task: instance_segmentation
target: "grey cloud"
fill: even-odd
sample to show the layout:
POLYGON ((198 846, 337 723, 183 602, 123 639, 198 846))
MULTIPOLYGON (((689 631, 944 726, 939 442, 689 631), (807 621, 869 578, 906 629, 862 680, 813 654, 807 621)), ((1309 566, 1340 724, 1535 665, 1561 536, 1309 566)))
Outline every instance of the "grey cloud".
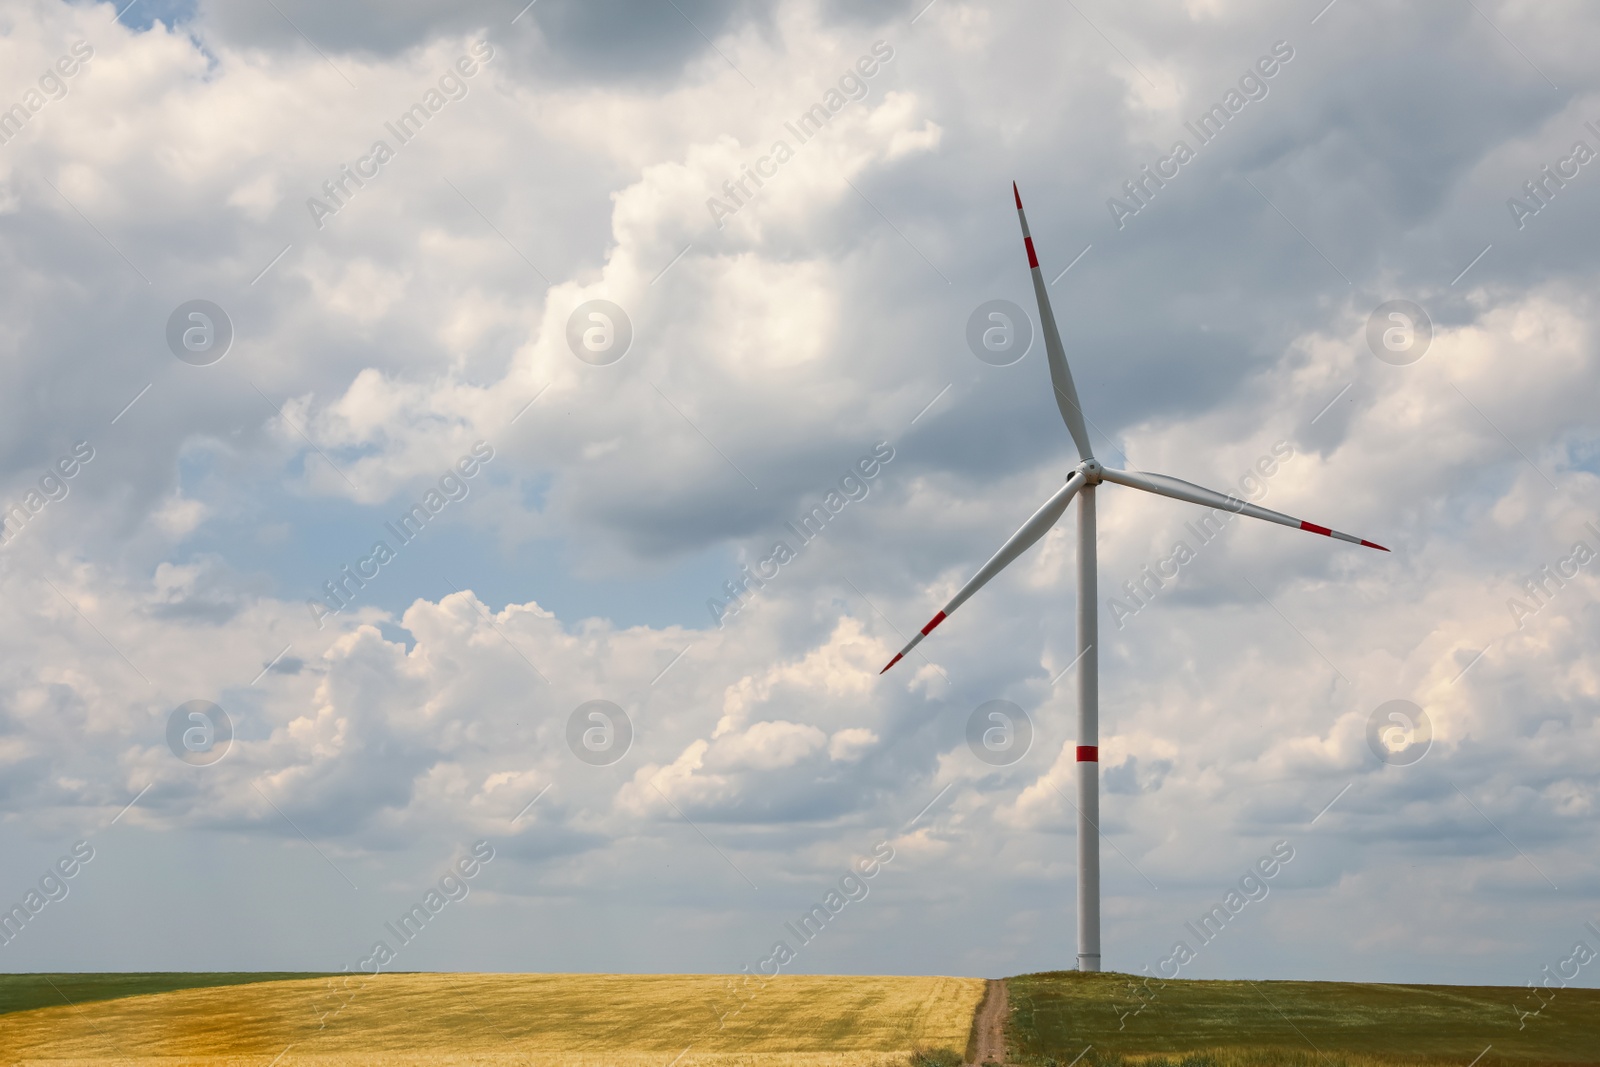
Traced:
MULTIPOLYGON (((1070 872, 1071 810, 1038 781, 1073 740, 1071 680, 1049 681, 1072 658, 1071 544, 1039 547, 921 646, 954 683, 868 675, 1024 517, 1073 462, 1037 352, 1009 369, 979 365, 962 340, 970 308, 995 295, 1032 305, 1008 184, 1019 179, 1049 277, 1095 246, 1051 291, 1102 453, 1213 484, 1264 438, 1295 441, 1296 473, 1266 502, 1317 500, 1305 517, 1400 541, 1382 558, 1275 528, 1230 533, 1105 651, 1103 728, 1132 754, 1105 772, 1107 832, 1161 884, 1207 885, 1254 836, 1298 832, 1347 781, 1358 785, 1315 826, 1330 844, 1302 865, 1307 895, 1371 879, 1411 887, 1399 866, 1496 872, 1482 884, 1514 898, 1520 860, 1446 777, 1564 884, 1596 784, 1582 757, 1594 724, 1577 668, 1593 638, 1578 590, 1539 617, 1536 639, 1507 637, 1502 586, 1547 560, 1594 486, 1571 471, 1592 452, 1593 318, 1590 171, 1517 232, 1503 200, 1576 135, 1593 75, 1568 44, 1595 36, 1579 16, 1526 14, 1504 27, 1565 88, 1551 89, 1468 7, 1306 11, 1246 5, 1185 21, 1134 8, 1095 12, 1158 86, 1149 89, 1070 9, 994 9, 956 34, 954 8, 823 8, 827 34, 894 41, 898 53, 870 100, 906 93, 912 118, 879 115, 891 135, 938 123, 939 147, 899 154, 832 128, 795 172, 719 233, 702 210, 726 166, 693 162, 727 137, 759 145, 835 70, 834 52, 753 6, 681 4, 709 36, 748 30, 758 91, 734 100, 718 86, 742 84, 672 8, 541 3, 505 35, 504 64, 321 232, 310 228, 304 202, 424 84, 411 49, 508 20, 517 8, 283 9, 337 64, 348 57, 386 87, 317 97, 339 81, 271 7, 202 6, 171 41, 155 32, 133 43, 177 81, 140 83, 123 109, 81 85, 5 147, 3 347, 14 374, 0 437, 6 491, 23 488, 82 432, 98 459, 3 562, 16 616, 0 628, 6 666, 7 810, 47 821, 113 813, 154 776, 159 782, 128 821, 296 843, 296 832, 246 787, 252 776, 311 838, 357 853, 400 852, 420 831, 510 815, 546 779, 574 799, 509 838, 506 853, 572 891, 648 882, 668 843, 704 844, 659 804, 640 817, 617 799, 633 772, 709 735, 734 694, 749 720, 873 729, 881 741, 853 765, 812 753, 773 773, 709 761, 725 789, 680 803, 737 857, 773 854, 794 879, 815 868, 794 852, 869 829, 893 832, 951 781, 903 870, 936 871, 881 927, 885 938, 918 943, 926 921, 975 930, 973 904, 1002 872, 1023 914, 1054 931, 1070 872), (362 509, 300 431, 382 502, 437 471, 436 441, 492 427, 507 480, 547 487, 538 510, 485 482, 470 519, 519 553, 555 540, 573 570, 672 565, 699 552, 763 548, 873 440, 893 442, 896 461, 752 611, 721 631, 614 626, 512 606, 489 627, 472 604, 419 602, 377 649, 345 618, 319 633, 298 604, 262 596, 246 542, 185 584, 150 591, 156 567, 205 559, 150 521, 179 486, 218 523, 298 522, 282 500, 362 509), (1294 65, 1119 233, 1104 201, 1276 37, 1296 44, 1294 65), (295 652, 260 680, 237 751, 212 774, 182 776, 156 740, 168 693, 242 688, 292 635, 295 652), (1387 695, 1437 692, 1454 730, 1413 774, 1377 769, 1338 725, 1387 695), (627 281, 637 271, 636 348, 617 368, 582 368, 556 343, 567 294, 627 281), (572 776, 559 725, 581 698, 645 692, 637 753, 613 775, 572 776), (1408 373, 1360 351, 1364 315, 1393 294, 1421 300, 1452 339, 1408 373), (965 767, 961 726, 973 705, 1006 694, 1036 715, 1037 751, 1003 774, 965 767), (178 364, 160 341, 167 313, 194 295, 223 302, 239 328, 235 351, 212 369, 178 364), (263 110, 184 110, 236 85, 263 110), (762 362, 795 338, 827 342, 789 367, 762 362), (243 115, 232 155, 207 157, 209 137, 243 115), (260 48, 266 66, 226 66, 223 46, 260 48), (849 648, 823 650, 842 616, 863 627, 849 648), (1493 639, 1496 651, 1451 687, 1463 656, 1493 639), (856 151, 871 156, 850 188, 830 181, 856 151), (558 383, 511 431, 509 415, 549 381, 558 383), (1308 420, 1348 380, 1347 400, 1314 425, 1308 420), (146 695, 116 649, 159 680, 146 695), (1449 282, 1490 241, 1495 247, 1456 288, 1449 282), (85 619, 36 580, 58 581, 85 619), (1560 484, 1552 494, 1519 447, 1560 484)), ((1283 893, 1283 921, 1324 973, 1379 966, 1304 920, 1328 904, 1283 893)), ((640 909, 713 907, 731 872, 706 848, 640 909)), ((1174 503, 1158 523, 1102 544, 1102 597, 1190 513, 1174 503)), ((1038 938, 999 950, 988 937, 971 958, 1013 971, 1056 950, 1038 938)), ((584 965, 667 965, 643 948, 585 948, 584 965)), ((1145 916, 1142 882, 1106 857, 1120 903, 1145 916)), ((1515 957, 1500 949, 1462 965, 1489 974, 1515 957)), ((1152 935, 1133 917, 1114 932, 1120 947, 1152 935)), ((943 949, 916 947, 903 959, 944 967, 943 949)))
POLYGON ((336 9, 290 0, 258 10, 208 0, 198 3, 190 29, 233 45, 297 49, 313 46, 319 51, 385 58, 444 36, 484 34, 496 44, 523 51, 549 75, 568 81, 659 85, 678 75, 686 64, 707 53, 715 55, 707 41, 762 17, 760 6, 736 0, 678 0, 677 5, 642 4, 628 0, 542 0, 530 6, 484 0, 449 6, 414 2, 395 4, 361 3, 336 9))

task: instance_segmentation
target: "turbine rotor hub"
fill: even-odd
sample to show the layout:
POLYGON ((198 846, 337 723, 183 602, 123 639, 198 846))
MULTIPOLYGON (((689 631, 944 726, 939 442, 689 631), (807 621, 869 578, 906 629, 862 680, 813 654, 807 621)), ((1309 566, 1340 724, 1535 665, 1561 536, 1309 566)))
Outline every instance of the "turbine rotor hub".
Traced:
POLYGON ((1083 475, 1088 485, 1098 485, 1102 480, 1102 473, 1103 469, 1097 460, 1091 458, 1082 462, 1074 470, 1083 475))

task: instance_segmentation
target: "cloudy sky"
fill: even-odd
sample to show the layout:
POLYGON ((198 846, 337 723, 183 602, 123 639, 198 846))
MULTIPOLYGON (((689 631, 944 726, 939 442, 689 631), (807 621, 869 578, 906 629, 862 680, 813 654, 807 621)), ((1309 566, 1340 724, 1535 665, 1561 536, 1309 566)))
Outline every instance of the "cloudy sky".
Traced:
POLYGON ((1074 963, 1074 546, 1067 520, 886 676, 877 670, 1058 485, 1078 460, 1052 399, 1009 183, 1018 181, 1101 461, 1186 478, 1392 547, 1388 555, 1239 518, 1203 545, 1188 527, 1202 509, 1109 486, 1099 491, 1105 966, 1155 972, 1180 938, 1198 949, 1182 975, 1523 983, 1564 958, 1600 913, 1596 834, 1600 328, 1593 235, 1600 220, 1600 15, 1580 3, 1191 0, 1184 4, 642 0, 422 3, 5 1, 0 18, 0 505, 8 509, 0 560, 0 905, 21 902, 80 840, 94 852, 0 952, 3 970, 352 969, 478 840, 494 853, 391 966, 485 970, 735 971, 792 942, 791 971, 1003 975, 1074 963), (1294 856, 1211 945, 1186 930, 1281 841, 1294 856), (875 850, 892 857, 810 945, 783 929, 875 850), (1011 701, 1032 737, 996 756, 966 740, 980 705, 1011 701), (1027 352, 972 348, 991 300, 1026 307, 1027 352), (787 527, 833 494, 830 523, 807 545, 787 527), (772 576, 731 601, 726 582, 772 576))

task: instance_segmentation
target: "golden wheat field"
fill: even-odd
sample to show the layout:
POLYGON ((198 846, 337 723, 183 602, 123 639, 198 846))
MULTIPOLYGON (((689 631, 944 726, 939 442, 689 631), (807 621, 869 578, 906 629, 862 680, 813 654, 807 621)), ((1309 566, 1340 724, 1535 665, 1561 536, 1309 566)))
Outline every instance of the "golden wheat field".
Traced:
POLYGON ((309 978, 185 990, 13 1012, 0 1017, 0 1062, 66 1067, 128 1063, 166 1067, 281 1067, 381 1065, 396 1067, 481 1064, 569 1067, 862 1067, 905 1063, 912 1048, 964 1049, 985 982, 978 978, 784 976, 762 982, 718 976, 392 974, 369 978, 309 978))

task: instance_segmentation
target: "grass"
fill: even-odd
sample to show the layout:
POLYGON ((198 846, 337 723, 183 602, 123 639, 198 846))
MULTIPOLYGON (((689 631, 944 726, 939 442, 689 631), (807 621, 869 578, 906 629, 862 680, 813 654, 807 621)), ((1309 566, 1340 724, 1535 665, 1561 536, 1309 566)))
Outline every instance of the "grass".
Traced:
POLYGON ((153 973, 79 974, 0 974, 0 1015, 37 1008, 59 1006, 200 987, 227 986, 292 979, 321 977, 320 972, 158 972, 153 973))
POLYGON ((1600 1065, 1600 990, 1564 988, 1521 1030, 1514 1005, 1527 1010, 1534 1004, 1525 988, 1359 984, 1329 982, 1149 981, 1129 975, 1050 972, 1011 978, 1008 1041, 1017 1064, 1065 1066, 1089 1048, 1078 1067, 1380 1067, 1443 1064, 1465 1067, 1482 1054, 1477 1067, 1600 1065))
POLYGON ((55 1067, 159 1060, 162 1066, 243 1064, 305 1065, 539 1064, 571 1067, 798 1067, 905 1067, 914 1049, 962 1049, 985 984, 978 979, 788 976, 738 987, 721 976, 392 974, 360 979, 300 978, 126 995, 114 991, 136 976, 69 976, 81 992, 103 982, 109 991, 86 1002, 12 1012, 0 1027, 0 1063, 50 1062, 55 1067))

